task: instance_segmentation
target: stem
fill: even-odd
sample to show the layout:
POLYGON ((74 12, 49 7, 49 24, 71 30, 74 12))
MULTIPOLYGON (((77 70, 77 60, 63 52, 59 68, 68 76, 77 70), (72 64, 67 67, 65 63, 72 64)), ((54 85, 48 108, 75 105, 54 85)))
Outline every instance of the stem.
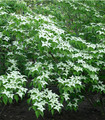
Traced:
POLYGON ((0 113, 0 115, 1 117, 4 110, 6 105, 4 105, 0 113))
POLYGON ((86 97, 92 107, 95 108, 94 105, 93 101, 89 98, 88 97, 87 95, 86 97))
POLYGON ((95 109, 96 109, 94 105, 94 101, 96 101, 92 98, 89 98, 87 93, 85 89, 85 95, 91 106, 95 109))
POLYGON ((49 53, 52 57, 57 64, 57 60, 56 59, 50 51, 49 53))
POLYGON ((101 105, 102 115, 105 115, 105 111, 104 102, 101 94, 100 99, 101 105))

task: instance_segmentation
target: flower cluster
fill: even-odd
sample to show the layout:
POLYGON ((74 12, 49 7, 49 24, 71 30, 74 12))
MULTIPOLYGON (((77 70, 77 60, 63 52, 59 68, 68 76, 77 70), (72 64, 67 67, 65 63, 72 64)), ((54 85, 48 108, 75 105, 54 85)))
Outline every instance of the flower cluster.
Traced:
POLYGON ((54 109, 58 111, 64 106, 60 103, 59 102, 58 97, 59 99, 59 96, 51 91, 52 90, 46 89, 43 90, 45 91, 40 91, 36 88, 33 88, 33 89, 29 91, 30 95, 30 100, 34 101, 36 102, 32 102, 32 108, 35 107, 36 107, 36 110, 38 110, 42 112, 45 110, 45 105, 48 104, 49 108, 49 110, 54 109))
POLYGON ((0 81, 2 85, 1 88, 0 92, 2 97, 4 96, 2 95, 6 95, 9 100, 11 98, 13 100, 15 95, 17 95, 21 98, 26 94, 27 90, 27 88, 23 87, 25 84, 27 80, 26 79, 24 75, 20 75, 22 74, 18 71, 13 71, 9 73, 6 73, 8 74, 4 76, 0 76, 0 81))

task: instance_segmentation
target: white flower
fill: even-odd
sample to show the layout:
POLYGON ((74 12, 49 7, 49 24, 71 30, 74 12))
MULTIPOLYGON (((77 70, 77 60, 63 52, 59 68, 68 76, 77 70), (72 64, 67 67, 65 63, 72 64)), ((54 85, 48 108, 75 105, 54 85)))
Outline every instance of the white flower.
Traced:
POLYGON ((84 64, 86 62, 81 59, 77 59, 79 60, 76 62, 84 64))
POLYGON ((46 42, 42 41, 42 46, 50 47, 51 45, 52 44, 47 41, 46 42))
POLYGON ((40 82, 42 86, 43 88, 43 86, 48 84, 46 81, 42 80, 40 82))
POLYGON ((66 101, 69 100, 70 100, 69 95, 68 93, 64 92, 63 95, 66 101))
POLYGON ((5 38, 4 36, 4 40, 8 42, 10 38, 6 36, 5 38))
POLYGON ((58 111, 61 109, 61 108, 62 107, 57 105, 53 108, 58 111))
POLYGON ((8 59, 8 63, 9 62, 13 64, 16 64, 18 62, 16 60, 12 59, 8 59))
POLYGON ((72 107, 72 103, 70 101, 67 106, 72 107))
POLYGON ((1 31, 0 33, 0 37, 1 39, 3 35, 1 31))
POLYGON ((0 15, 4 15, 8 13, 3 11, 1 13, 0 11, 0 15))
POLYGON ((0 7, 0 11, 1 10, 4 8, 0 7))
POLYGON ((59 81, 57 82, 64 84, 66 82, 60 77, 56 79, 59 81))
POLYGON ((78 107, 78 105, 79 104, 76 103, 72 104, 74 107, 78 107))
POLYGON ((90 77, 91 78, 94 80, 99 80, 98 76, 95 74, 91 74, 90 77))
POLYGON ((66 61, 68 65, 72 66, 70 67, 74 66, 74 63, 68 60, 69 61, 66 61))
POLYGON ((13 99, 14 94, 13 94, 9 91, 4 90, 2 93, 3 94, 4 94, 9 98, 13 99))
POLYGON ((93 72, 95 72, 99 71, 99 69, 87 64, 82 64, 83 67, 93 72))
POLYGON ((102 31, 98 31, 95 33, 99 33, 101 36, 102 34, 105 35, 105 33, 102 31))
POLYGON ((22 98, 24 94, 20 89, 18 92, 15 93, 17 94, 22 98))
POLYGON ((16 22, 12 21, 7 22, 10 24, 8 25, 14 24, 16 22))
POLYGON ((38 109, 42 112, 46 109, 42 106, 38 106, 38 108, 36 109, 38 109))
POLYGON ((75 71, 76 69, 77 73, 79 71, 83 71, 83 69, 82 68, 78 66, 75 66, 73 67, 75 71))
POLYGON ((48 66, 49 70, 52 69, 54 69, 53 64, 51 62, 48 66))

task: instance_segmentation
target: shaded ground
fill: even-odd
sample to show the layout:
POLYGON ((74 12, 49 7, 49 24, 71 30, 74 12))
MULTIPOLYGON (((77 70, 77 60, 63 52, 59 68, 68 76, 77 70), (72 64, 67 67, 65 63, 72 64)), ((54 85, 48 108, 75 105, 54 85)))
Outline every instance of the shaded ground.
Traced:
MULTIPOLYGON (((59 113, 55 113, 53 117, 48 111, 45 111, 45 113, 44 118, 40 117, 38 120, 105 120, 105 116, 104 118, 99 111, 92 108, 87 102, 88 101, 84 101, 79 107, 79 110, 77 112, 71 111, 67 111, 63 110, 59 115, 59 113)), ((37 120, 37 118, 36 119, 35 114, 33 110, 28 111, 29 107, 27 103, 27 99, 25 97, 24 100, 23 99, 20 103, 16 103, 11 105, 5 106, 4 110, 2 114, 2 117, 0 117, 0 120, 37 120)), ((4 106, 0 106, 0 113, 1 111, 3 107, 4 106)))

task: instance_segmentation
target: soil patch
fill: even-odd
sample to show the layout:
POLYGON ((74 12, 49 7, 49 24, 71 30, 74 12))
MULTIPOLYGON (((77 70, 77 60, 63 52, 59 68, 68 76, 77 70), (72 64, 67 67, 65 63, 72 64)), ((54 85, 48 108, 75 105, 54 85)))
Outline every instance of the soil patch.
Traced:
MULTIPOLYGON (((45 114, 43 118, 41 117, 40 117, 37 119, 33 110, 30 110, 29 112, 29 107, 27 103, 27 98, 24 98, 23 100, 18 103, 13 104, 5 106, 4 110, 1 117, 0 116, 0 120, 105 120, 105 116, 102 116, 100 112, 100 111, 97 110, 91 107, 87 101, 88 100, 83 101, 79 106, 79 108, 77 112, 73 111, 69 111, 63 110, 62 111, 60 114, 56 112, 53 117, 50 112, 46 111, 45 110, 45 114)), ((0 112, 3 108, 3 106, 0 106, 0 112)))

